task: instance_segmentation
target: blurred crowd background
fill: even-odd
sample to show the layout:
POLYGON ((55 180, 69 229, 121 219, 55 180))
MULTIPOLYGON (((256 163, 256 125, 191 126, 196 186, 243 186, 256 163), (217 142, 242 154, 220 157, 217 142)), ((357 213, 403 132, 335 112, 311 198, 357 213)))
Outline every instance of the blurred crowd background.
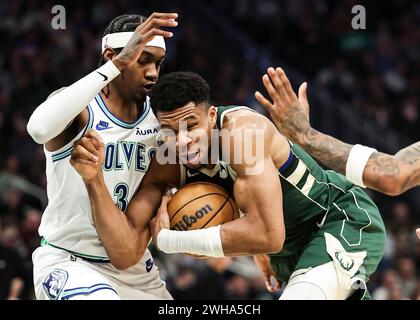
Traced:
MULTIPOLYGON (((212 98, 215 105, 232 104, 248 105, 264 113, 254 100, 254 91, 262 89, 261 78, 268 66, 282 66, 295 86, 308 80, 313 127, 351 143, 359 142, 392 153, 420 138, 419 94, 420 90, 420 3, 416 1, 389 0, 382 2, 372 1, 296 0, 292 1, 270 0, 182 0, 176 1, 150 0, 60 1, 66 10, 66 30, 54 30, 51 25, 53 1, 32 0, 0 1, 0 171, 0 298, 33 299, 31 252, 40 244, 37 230, 46 202, 45 160, 42 147, 33 142, 26 131, 26 124, 33 110, 54 90, 70 84, 95 69, 100 59, 100 44, 102 32, 113 17, 124 13, 149 14, 155 11, 173 11, 179 13, 179 25, 172 40, 168 41, 167 58, 162 72, 189 70, 200 73, 210 82, 212 98), (366 8, 368 27, 364 30, 353 30, 351 8, 358 3, 366 8)), ((420 190, 413 190, 401 196, 392 198, 368 191, 382 212, 388 233, 385 256, 368 285, 374 299, 420 299, 420 242, 413 231, 419 224, 420 190)), ((251 258, 231 258, 199 260, 183 255, 164 255, 152 249, 170 291, 176 299, 277 299, 281 293, 271 294, 265 290, 263 279, 251 258)))

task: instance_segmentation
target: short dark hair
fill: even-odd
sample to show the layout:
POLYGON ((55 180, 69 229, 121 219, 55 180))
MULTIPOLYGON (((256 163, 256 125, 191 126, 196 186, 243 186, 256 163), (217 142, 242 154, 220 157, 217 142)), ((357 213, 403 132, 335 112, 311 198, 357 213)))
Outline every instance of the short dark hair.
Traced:
MULTIPOLYGON (((141 15, 128 14, 124 14, 113 18, 106 28, 102 36, 103 37, 108 34, 119 32, 131 32, 135 31, 138 26, 147 20, 147 18, 141 15)), ((102 65, 106 62, 102 54, 102 56, 99 65, 102 65)), ((121 48, 113 49, 118 53, 123 49, 121 48)))
POLYGON ((192 72, 172 72, 162 77, 153 87, 150 96, 151 107, 156 114, 159 111, 167 112, 183 106, 191 102, 198 104, 204 103, 208 103, 210 96, 210 89, 208 84, 204 78, 197 74, 192 72))

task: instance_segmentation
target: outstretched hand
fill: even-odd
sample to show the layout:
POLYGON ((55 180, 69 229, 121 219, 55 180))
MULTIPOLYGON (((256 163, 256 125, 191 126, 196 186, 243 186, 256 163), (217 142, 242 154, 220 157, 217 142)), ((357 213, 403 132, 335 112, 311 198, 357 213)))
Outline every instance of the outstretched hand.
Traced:
POLYGON ((307 97, 307 84, 305 81, 299 88, 298 97, 294 92, 289 80, 282 68, 269 68, 266 73, 262 78, 264 86, 270 97, 271 101, 265 97, 258 91, 255 94, 257 101, 268 110, 277 127, 291 140, 299 144, 301 140, 310 129, 309 114, 309 105, 307 97))

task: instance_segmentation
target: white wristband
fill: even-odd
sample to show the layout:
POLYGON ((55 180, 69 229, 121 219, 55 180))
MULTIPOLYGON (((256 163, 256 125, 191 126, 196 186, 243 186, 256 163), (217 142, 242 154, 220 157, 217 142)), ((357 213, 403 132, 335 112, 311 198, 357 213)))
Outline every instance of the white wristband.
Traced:
POLYGON ((354 145, 349 154, 346 165, 346 178, 353 183, 364 188, 366 188, 363 182, 363 172, 367 162, 372 154, 378 151, 376 149, 360 145, 359 144, 354 145))
POLYGON ((157 236, 157 245, 160 250, 166 253, 178 253, 180 252, 198 255, 203 255, 213 257, 224 257, 220 234, 220 225, 218 226, 198 230, 182 231, 174 231, 166 229, 162 229, 157 236))

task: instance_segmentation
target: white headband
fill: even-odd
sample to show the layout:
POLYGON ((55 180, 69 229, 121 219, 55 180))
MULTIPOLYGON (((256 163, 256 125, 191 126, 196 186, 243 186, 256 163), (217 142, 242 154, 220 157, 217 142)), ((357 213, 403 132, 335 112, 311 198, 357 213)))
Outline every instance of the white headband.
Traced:
MULTIPOLYGON (((135 32, 116 32, 118 33, 113 33, 105 35, 102 39, 102 53, 104 52, 106 48, 110 47, 111 48, 123 48, 128 42, 134 33, 135 32)), ((152 40, 147 43, 146 46, 152 46, 161 48, 165 50, 166 50, 165 41, 163 37, 164 36, 155 36, 152 40)))

